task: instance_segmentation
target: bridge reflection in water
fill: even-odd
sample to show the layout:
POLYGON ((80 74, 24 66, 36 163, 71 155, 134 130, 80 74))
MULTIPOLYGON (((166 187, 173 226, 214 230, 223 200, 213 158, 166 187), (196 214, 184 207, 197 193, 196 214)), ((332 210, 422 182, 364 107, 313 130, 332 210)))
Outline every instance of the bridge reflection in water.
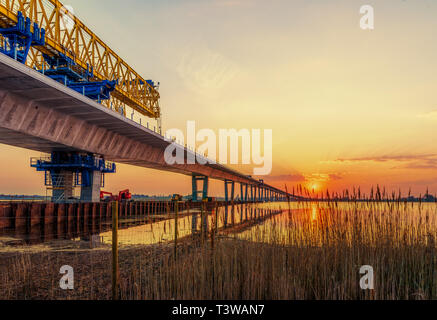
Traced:
MULTIPOLYGON (((170 242, 175 239, 175 224, 177 220, 178 239, 193 235, 198 236, 211 234, 212 232, 221 233, 237 232, 258 224, 272 216, 283 212, 287 205, 283 203, 258 203, 240 204, 208 203, 203 206, 199 203, 180 203, 177 218, 175 212, 174 202, 130 202, 120 203, 119 212, 119 226, 118 237, 121 245, 143 245, 170 242)), ((112 220, 109 203, 91 204, 67 204, 17 203, 15 204, 2 204, 0 208, 0 241, 17 245, 49 244, 60 240, 89 242, 91 247, 110 245, 112 240, 112 220)))

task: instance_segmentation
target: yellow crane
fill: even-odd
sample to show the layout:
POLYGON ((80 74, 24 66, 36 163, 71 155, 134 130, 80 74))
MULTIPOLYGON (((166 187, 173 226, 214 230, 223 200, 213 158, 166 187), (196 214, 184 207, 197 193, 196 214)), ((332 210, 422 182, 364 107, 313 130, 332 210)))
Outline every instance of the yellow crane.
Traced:
POLYGON ((48 61, 62 61, 67 61, 72 71, 89 75, 88 82, 114 81, 115 87, 108 98, 99 102, 126 115, 126 105, 143 115, 160 121, 161 114, 159 103, 160 95, 158 91, 159 85, 150 80, 145 80, 134 70, 58 0, 0 0, 0 27, 6 34, 0 33, 0 49, 11 50, 15 48, 7 48, 8 44, 7 31, 18 27, 22 18, 26 19, 25 26, 29 22, 30 33, 36 35, 39 27, 42 42, 35 41, 30 47, 23 62, 28 66, 42 72, 52 67, 48 61))

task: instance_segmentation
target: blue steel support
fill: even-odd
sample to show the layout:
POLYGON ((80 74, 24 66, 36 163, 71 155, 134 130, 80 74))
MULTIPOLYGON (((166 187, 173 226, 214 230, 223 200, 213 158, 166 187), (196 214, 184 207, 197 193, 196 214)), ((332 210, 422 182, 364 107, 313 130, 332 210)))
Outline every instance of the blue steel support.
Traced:
POLYGON ((49 66, 49 69, 43 69, 39 71, 56 81, 61 83, 73 90, 93 100, 100 101, 110 99, 110 93, 115 90, 118 80, 89 81, 93 78, 93 68, 89 67, 86 70, 78 67, 74 61, 60 52, 57 56, 53 57, 43 54, 45 61, 49 66))
POLYGON ((235 197, 235 182, 233 181, 225 180, 225 200, 226 202, 233 201, 234 201, 235 197), (231 187, 231 193, 229 198, 229 192, 228 188, 229 184, 231 187))
POLYGON ((192 200, 193 202, 197 202, 202 201, 208 198, 208 195, 209 181, 208 177, 204 176, 193 175, 192 178, 192 200), (202 181, 203 182, 203 186, 202 191, 198 191, 198 181, 202 181), (199 199, 199 194, 203 195, 202 196, 201 199, 199 199))
POLYGON ((32 24, 29 18, 24 19, 22 12, 18 11, 17 15, 18 19, 17 23, 15 26, 8 28, 0 28, 0 33, 3 37, 3 41, 0 44, 0 52, 24 64, 26 62, 29 51, 32 46, 45 46, 45 30, 39 28, 38 24, 34 23, 33 26, 33 33, 31 29, 32 24))
POLYGON ((100 201, 100 188, 104 186, 103 174, 108 173, 116 173, 116 164, 107 162, 102 158, 98 158, 93 155, 87 154, 82 154, 75 152, 53 152, 50 158, 44 159, 32 159, 31 166, 37 170, 45 172, 45 185, 53 188, 53 201, 58 202, 62 202, 68 200, 73 196, 72 191, 74 187, 81 187, 81 200, 86 201, 95 202, 100 201))

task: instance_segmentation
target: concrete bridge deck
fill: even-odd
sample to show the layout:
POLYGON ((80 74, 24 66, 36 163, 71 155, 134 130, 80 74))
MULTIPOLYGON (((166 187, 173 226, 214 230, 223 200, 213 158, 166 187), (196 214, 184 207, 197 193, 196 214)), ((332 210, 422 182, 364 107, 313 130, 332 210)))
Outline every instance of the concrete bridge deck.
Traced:
MULTIPOLYGON (((164 159, 164 151, 170 143, 163 136, 117 113, 26 66, 0 53, 0 143, 48 153, 55 151, 74 151, 91 153, 104 156, 106 160, 148 168, 168 171, 188 175, 196 174, 219 180, 228 180, 255 186, 260 185, 259 181, 220 164, 168 165, 164 159)), ((284 195, 283 191, 265 184, 263 187, 279 194, 284 195)), ((193 152, 182 147, 186 155, 193 152)))

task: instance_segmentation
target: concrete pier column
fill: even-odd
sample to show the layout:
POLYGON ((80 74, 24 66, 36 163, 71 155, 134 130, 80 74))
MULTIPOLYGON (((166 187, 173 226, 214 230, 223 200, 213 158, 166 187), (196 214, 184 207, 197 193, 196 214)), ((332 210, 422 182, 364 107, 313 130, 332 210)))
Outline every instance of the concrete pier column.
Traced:
POLYGON ((197 202, 197 201, 201 201, 208 198, 208 196, 209 178, 205 176, 201 176, 193 175, 192 178, 192 201, 197 202), (202 181, 203 183, 203 190, 199 192, 198 185, 198 181, 202 181), (202 195, 201 200, 199 197, 200 192, 202 195))
POLYGON ((225 200, 226 202, 233 201, 235 198, 235 183, 234 181, 230 181, 226 180, 225 183, 225 200), (229 184, 231 187, 230 193, 229 195, 229 190, 228 188, 229 184))
POLYGON ((102 177, 102 173, 99 171, 95 171, 91 173, 90 174, 91 181, 90 186, 84 187, 81 188, 81 195, 80 200, 84 202, 90 202, 95 203, 100 202, 100 194, 102 177))

